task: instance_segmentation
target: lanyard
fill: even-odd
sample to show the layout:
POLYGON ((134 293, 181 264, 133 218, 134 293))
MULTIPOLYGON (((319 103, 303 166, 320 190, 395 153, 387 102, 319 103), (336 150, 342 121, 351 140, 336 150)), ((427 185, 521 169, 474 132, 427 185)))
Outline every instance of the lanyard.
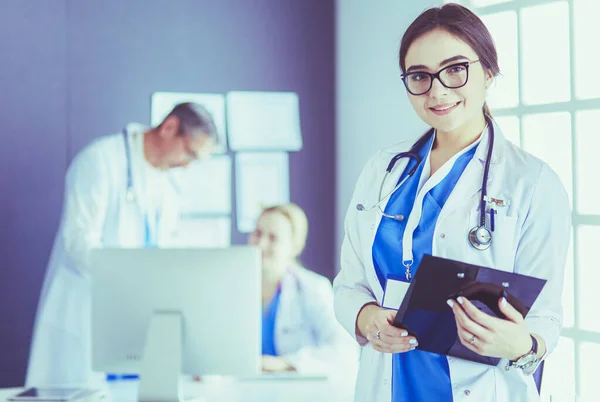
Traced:
MULTIPOLYGON (((402 240, 402 256, 406 279, 409 282, 412 278, 411 268, 414 262, 413 249, 413 238, 414 232, 419 225, 422 216, 424 199, 427 193, 437 185, 449 174, 458 158, 479 144, 481 137, 472 144, 456 154, 449 160, 430 177, 431 168, 430 161, 431 147, 425 157, 425 164, 419 180, 419 184, 413 208, 408 218, 402 240)), ((432 148, 435 141, 435 137, 431 146, 432 148)))

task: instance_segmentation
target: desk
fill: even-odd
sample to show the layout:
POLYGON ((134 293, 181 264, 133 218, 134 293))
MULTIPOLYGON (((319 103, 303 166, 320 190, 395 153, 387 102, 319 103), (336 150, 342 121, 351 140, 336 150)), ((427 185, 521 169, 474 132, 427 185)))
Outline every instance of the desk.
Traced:
MULTIPOLYGON (((330 380, 323 380, 299 379, 295 380, 287 379, 251 380, 239 381, 229 378, 216 378, 207 379, 201 382, 185 382, 184 387, 184 393, 185 397, 198 396, 204 396, 208 402, 305 402, 352 402, 354 384, 349 383, 345 386, 330 380)), ((122 381, 109 382, 107 386, 113 402, 137 402, 137 396, 138 382, 134 380, 126 380, 122 381)), ((0 389, 0 402, 5 402, 7 398, 20 391, 19 387, 10 389, 0 389)))

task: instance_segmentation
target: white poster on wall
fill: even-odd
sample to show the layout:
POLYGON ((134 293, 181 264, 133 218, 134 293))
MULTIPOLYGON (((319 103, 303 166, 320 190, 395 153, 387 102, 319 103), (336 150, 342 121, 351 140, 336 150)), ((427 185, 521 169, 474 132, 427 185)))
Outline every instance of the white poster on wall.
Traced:
POLYGON ((230 215, 232 208, 232 158, 228 155, 216 155, 211 158, 195 162, 184 168, 173 169, 173 180, 179 195, 181 212, 183 216, 190 216, 211 214, 230 215))
POLYGON ((185 102, 195 102, 205 107, 212 116, 218 133, 219 143, 215 150, 216 153, 225 153, 227 148, 226 124, 225 111, 225 96, 221 94, 186 93, 168 92, 156 92, 152 94, 151 103, 151 125, 154 127, 160 124, 168 114, 177 104, 185 102))
POLYGON ((211 217, 209 218, 187 218, 180 221, 171 246, 177 248, 222 248, 230 246, 231 242, 231 217, 211 217))
POLYGON ((236 158, 236 206, 238 231, 242 233, 248 233, 254 230, 257 219, 263 208, 283 203, 289 202, 289 162, 288 154, 283 152, 263 153, 237 153, 236 158))
POLYGON ((230 148, 235 151, 269 150, 286 151, 299 151, 303 145, 301 133, 299 103, 298 94, 291 92, 247 92, 235 91, 227 93, 227 114, 230 148))

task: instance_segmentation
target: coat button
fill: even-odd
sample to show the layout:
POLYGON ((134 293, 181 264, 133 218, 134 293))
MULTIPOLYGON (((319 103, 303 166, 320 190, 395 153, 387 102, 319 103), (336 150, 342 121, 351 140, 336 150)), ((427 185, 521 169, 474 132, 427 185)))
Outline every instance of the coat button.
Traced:
POLYGON ((440 236, 441 238, 445 238, 446 236, 443 232, 440 236))
POLYGON ((386 379, 385 378, 383 382, 385 386, 386 385, 388 384, 388 380, 386 379))
POLYGON ((464 395, 467 396, 471 395, 470 394, 470 390, 468 389, 467 389, 464 391, 464 395))

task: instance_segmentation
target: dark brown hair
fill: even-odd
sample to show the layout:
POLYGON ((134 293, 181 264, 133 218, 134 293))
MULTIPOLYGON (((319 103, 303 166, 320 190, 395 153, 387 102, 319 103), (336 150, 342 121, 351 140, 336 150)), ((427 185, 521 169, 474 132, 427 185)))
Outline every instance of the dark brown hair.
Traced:
MULTIPOLYGON (((399 53, 399 63, 401 70, 405 73, 405 58, 411 44, 420 37, 436 29, 442 30, 465 42, 476 52, 483 68, 491 72, 495 78, 500 72, 497 53, 493 39, 489 31, 480 18, 467 8, 457 4, 452 3, 429 9, 419 15, 408 28, 402 38, 399 53)), ((484 103, 483 110, 485 114, 491 116, 490 108, 484 103)))

